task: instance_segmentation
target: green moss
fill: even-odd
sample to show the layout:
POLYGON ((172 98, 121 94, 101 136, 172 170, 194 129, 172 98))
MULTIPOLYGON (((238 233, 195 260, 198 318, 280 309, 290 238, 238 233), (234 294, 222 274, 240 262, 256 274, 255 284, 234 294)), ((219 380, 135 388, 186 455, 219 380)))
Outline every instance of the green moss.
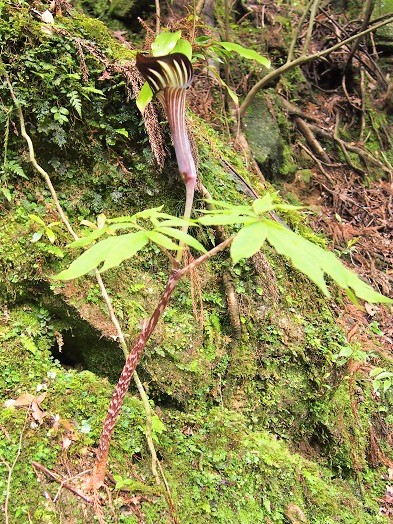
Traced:
POLYGON ((125 61, 135 59, 135 51, 130 50, 116 41, 111 34, 107 26, 99 20, 88 17, 78 12, 74 12, 72 18, 65 18, 61 19, 62 24, 74 35, 79 34, 88 40, 94 41, 105 54, 110 58, 117 61, 125 61))

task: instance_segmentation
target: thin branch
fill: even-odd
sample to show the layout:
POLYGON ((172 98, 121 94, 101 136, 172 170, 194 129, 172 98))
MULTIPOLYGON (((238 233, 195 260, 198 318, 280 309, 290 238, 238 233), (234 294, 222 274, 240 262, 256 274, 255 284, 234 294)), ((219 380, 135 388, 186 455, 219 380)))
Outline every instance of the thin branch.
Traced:
POLYGON ((25 122, 20 102, 17 100, 10 81, 7 74, 5 77, 13 101, 17 109, 20 123, 21 133, 23 137, 27 142, 29 154, 29 159, 33 166, 42 176, 45 180, 55 204, 57 210, 63 222, 71 236, 76 240, 78 237, 69 222, 59 202, 55 189, 47 172, 40 166, 36 160, 33 143, 26 131, 25 122))
POLYGON ((327 172, 324 168, 321 161, 303 144, 300 141, 296 143, 313 159, 318 166, 320 170, 324 175, 331 183, 334 186, 334 182, 332 178, 327 172))
POLYGON ((66 481, 65 482, 62 476, 51 471, 41 464, 37 462, 33 461, 32 464, 33 468, 41 471, 47 476, 79 497, 86 502, 90 504, 95 504, 93 499, 74 487, 66 481))
POLYGON ((314 0, 311 10, 309 22, 306 35, 304 44, 302 52, 303 55, 306 55, 307 52, 311 41, 312 33, 314 27, 314 23, 315 19, 319 6, 320 0, 314 0))
MULTIPOLYGON (((63 222, 71 236, 76 240, 79 238, 70 223, 62 208, 49 175, 38 163, 35 156, 34 146, 30 137, 26 131, 24 116, 21 106, 15 95, 13 88, 8 76, 6 74, 6 81, 11 94, 12 99, 17 109, 20 123, 21 133, 27 143, 29 152, 29 159, 33 166, 43 177, 50 191, 57 210, 63 222)), ((157 457, 152 436, 152 414, 147 395, 141 382, 135 371, 134 380, 141 397, 146 413, 146 437, 148 446, 151 453, 152 460, 151 469, 158 485, 160 481, 157 471, 157 457)), ((126 360, 129 353, 125 338, 118 319, 113 308, 112 303, 99 271, 95 269, 95 276, 100 288, 102 296, 106 304, 110 318, 117 332, 117 338, 124 354, 126 360)), ((170 492, 167 493, 171 497, 170 492)))
POLYGON ((11 487, 12 474, 19 458, 22 450, 22 442, 24 434, 26 428, 29 415, 29 410, 31 406, 27 409, 25 419, 19 438, 17 452, 13 461, 10 466, 6 461, 2 460, 2 461, 8 470, 8 475, 6 485, 6 493, 4 505, 5 524, 9 524, 9 514, 8 512, 11 487))
MULTIPOLYGON (((374 59, 366 48, 363 51, 367 58, 366 62, 362 57, 358 50, 357 53, 357 59, 370 74, 374 74, 374 72, 376 76, 383 86, 387 87, 387 82, 380 68, 376 62, 377 54, 374 54, 374 59)), ((344 36, 349 37, 350 33, 344 28, 322 7, 320 7, 320 10, 344 36)), ((388 15, 382 18, 372 20, 374 24, 381 21, 386 18, 391 16, 391 12, 388 15)), ((373 42, 373 36, 371 33, 370 38, 373 42)))
POLYGON ((326 163, 330 163, 331 161, 328 155, 315 137, 309 125, 303 119, 297 116, 293 119, 295 123, 303 135, 314 152, 316 154, 326 163))
MULTIPOLYGON (((360 33, 365 30, 369 23, 375 6, 375 0, 367 0, 364 12, 364 17, 360 29, 360 33)), ((349 68, 353 58, 357 50, 361 40, 361 36, 357 36, 359 37, 353 41, 350 52, 347 59, 346 65, 344 71, 344 75, 349 68)))
MULTIPOLYGON (((151 467, 152 473, 158 485, 160 484, 160 479, 157 470, 157 455, 152 436, 152 409, 149 403, 148 397, 141 381, 140 380, 136 370, 134 372, 133 378, 139 393, 143 404, 146 416, 146 429, 145 434, 147 442, 151 455, 151 467)), ((102 279, 100 272, 96 268, 95 273, 96 278, 101 290, 101 293, 106 303, 111 320, 117 331, 117 337, 125 358, 127 359, 129 352, 120 323, 114 311, 111 300, 102 279)), ((171 498, 170 491, 168 492, 168 493, 171 498)))
POLYGON ((239 116, 242 118, 258 92, 271 82, 285 73, 300 65, 328 55, 338 49, 350 43, 356 39, 372 32, 392 22, 393 22, 393 16, 392 16, 370 27, 366 30, 362 32, 347 38, 341 41, 329 48, 307 56, 301 56, 291 62, 285 64, 269 73, 255 84, 248 93, 245 98, 239 109, 239 116))
POLYGON ((296 31, 291 42, 288 54, 286 63, 288 63, 292 62, 295 48, 298 39, 302 29, 303 24, 307 16, 309 10, 314 1, 315 0, 310 0, 306 7, 305 7, 303 12, 299 20, 296 31))

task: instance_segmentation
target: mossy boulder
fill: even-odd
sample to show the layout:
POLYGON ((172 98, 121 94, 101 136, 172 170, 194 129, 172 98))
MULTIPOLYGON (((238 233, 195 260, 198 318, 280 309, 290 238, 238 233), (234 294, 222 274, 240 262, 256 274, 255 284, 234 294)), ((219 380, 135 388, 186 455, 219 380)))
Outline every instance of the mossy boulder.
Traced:
POLYGON ((274 180, 282 177, 289 178, 296 172, 297 167, 295 163, 290 149, 284 137, 288 134, 285 118, 277 117, 277 113, 273 109, 272 100, 275 98, 265 94, 258 94, 253 101, 243 119, 245 133, 253 156, 259 165, 265 177, 270 180, 274 180))

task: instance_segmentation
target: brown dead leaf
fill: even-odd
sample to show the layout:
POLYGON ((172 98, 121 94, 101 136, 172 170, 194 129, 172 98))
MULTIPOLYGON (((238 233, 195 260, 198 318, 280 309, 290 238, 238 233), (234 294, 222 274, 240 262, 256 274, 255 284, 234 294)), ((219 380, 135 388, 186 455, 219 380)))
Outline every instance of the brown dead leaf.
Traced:
POLYGON ((13 406, 16 407, 23 407, 30 406, 32 403, 36 398, 36 396, 28 393, 25 393, 21 395, 15 400, 14 399, 13 406))
POLYGON ((35 421, 40 425, 42 424, 44 419, 47 414, 47 413, 40 409, 39 405, 35 400, 31 405, 32 415, 35 421))
POLYGON ((292 503, 290 503, 287 507, 285 511, 285 514, 288 519, 291 523, 292 524, 300 524, 307 523, 308 521, 302 509, 298 506, 292 503))

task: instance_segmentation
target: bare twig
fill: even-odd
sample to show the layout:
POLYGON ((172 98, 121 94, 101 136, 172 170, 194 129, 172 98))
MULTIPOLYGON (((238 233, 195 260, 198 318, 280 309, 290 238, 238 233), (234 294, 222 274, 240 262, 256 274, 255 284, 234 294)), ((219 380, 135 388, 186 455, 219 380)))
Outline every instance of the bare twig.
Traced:
POLYGON ((76 495, 86 502, 90 504, 94 504, 94 499, 90 497, 81 491, 77 489, 66 481, 65 482, 63 476, 53 472, 41 464, 37 462, 33 461, 32 466, 36 469, 42 472, 47 476, 76 495))
POLYGON ((363 170, 354 164, 351 159, 348 153, 347 149, 346 144, 339 136, 340 120, 340 116, 339 111, 336 111, 336 120, 333 138, 334 138, 335 142, 338 144, 344 155, 346 162, 353 170, 358 172, 364 176, 365 174, 364 170, 363 170))
POLYGON ((6 461, 2 460, 3 464, 7 467, 8 471, 8 475, 6 485, 6 492, 4 504, 5 524, 9 524, 9 502, 11 490, 11 485, 12 475, 15 467, 19 459, 22 449, 22 444, 24 433, 26 429, 27 423, 29 416, 29 408, 26 412, 26 414, 24 422, 19 438, 17 451, 14 460, 10 466, 6 461))
MULTIPOLYGON (((363 32, 367 27, 370 21, 375 4, 375 0, 367 0, 367 2, 364 11, 364 15, 363 20, 361 26, 359 30, 359 34, 363 32)), ((351 64, 353 58, 357 50, 361 40, 360 34, 352 43, 351 49, 347 59, 347 62, 344 70, 344 74, 349 68, 351 64)))
POLYGON ((41 175, 44 179, 48 187, 62 221, 70 234, 76 240, 78 237, 71 226, 59 202, 55 189, 47 172, 40 166, 36 160, 33 143, 26 131, 25 122, 21 106, 16 97, 10 81, 7 74, 5 77, 13 101, 17 109, 20 123, 21 133, 23 137, 27 142, 29 154, 29 159, 33 166, 41 175))
POLYGON ((360 66, 360 85, 361 107, 361 121, 360 140, 364 140, 364 134, 366 122, 365 121, 366 100, 365 79, 365 75, 364 68, 360 66))
POLYGON ((330 182, 334 186, 334 182, 332 178, 329 174, 324 168, 321 161, 304 145, 300 142, 300 141, 296 143, 316 162, 317 166, 318 164, 319 169, 330 182))
POLYGON ((314 1, 315 0, 310 0, 308 4, 304 8, 303 12, 300 18, 294 35, 292 39, 288 53, 286 64, 292 62, 293 58, 293 56, 296 44, 297 41, 301 32, 303 24, 307 16, 309 10, 314 1))
POLYGON ((288 63, 288 62, 268 74, 256 83, 250 91, 249 91, 239 109, 239 116, 242 118, 258 92, 271 82, 285 73, 302 64, 321 58, 350 43, 356 39, 356 38, 364 36, 374 31, 383 26, 393 22, 393 16, 392 16, 380 22, 375 24, 364 31, 356 34, 341 41, 329 48, 307 56, 301 56, 288 63))
MULTIPOLYGON (((386 165, 372 155, 368 152, 352 143, 346 142, 339 137, 337 132, 334 134, 332 134, 327 130, 313 124, 308 124, 310 129, 313 133, 326 139, 330 141, 336 142, 342 150, 345 156, 344 150, 346 151, 346 155, 348 155, 348 151, 355 153, 361 158, 363 159, 365 163, 369 162, 375 165, 384 171, 390 178, 392 175, 390 165, 386 165)), ((363 173, 364 175, 364 171, 358 167, 354 165, 348 156, 350 162, 350 166, 357 171, 363 173)))
POLYGON ((319 7, 320 0, 314 0, 311 9, 309 22, 306 35, 304 44, 302 52, 303 55, 306 55, 311 41, 312 33, 314 25, 315 18, 319 7))
POLYGON ((306 139, 312 150, 326 163, 330 163, 330 159, 326 152, 319 143, 315 137, 309 125, 303 119, 299 117, 295 117, 294 121, 301 132, 306 139))

